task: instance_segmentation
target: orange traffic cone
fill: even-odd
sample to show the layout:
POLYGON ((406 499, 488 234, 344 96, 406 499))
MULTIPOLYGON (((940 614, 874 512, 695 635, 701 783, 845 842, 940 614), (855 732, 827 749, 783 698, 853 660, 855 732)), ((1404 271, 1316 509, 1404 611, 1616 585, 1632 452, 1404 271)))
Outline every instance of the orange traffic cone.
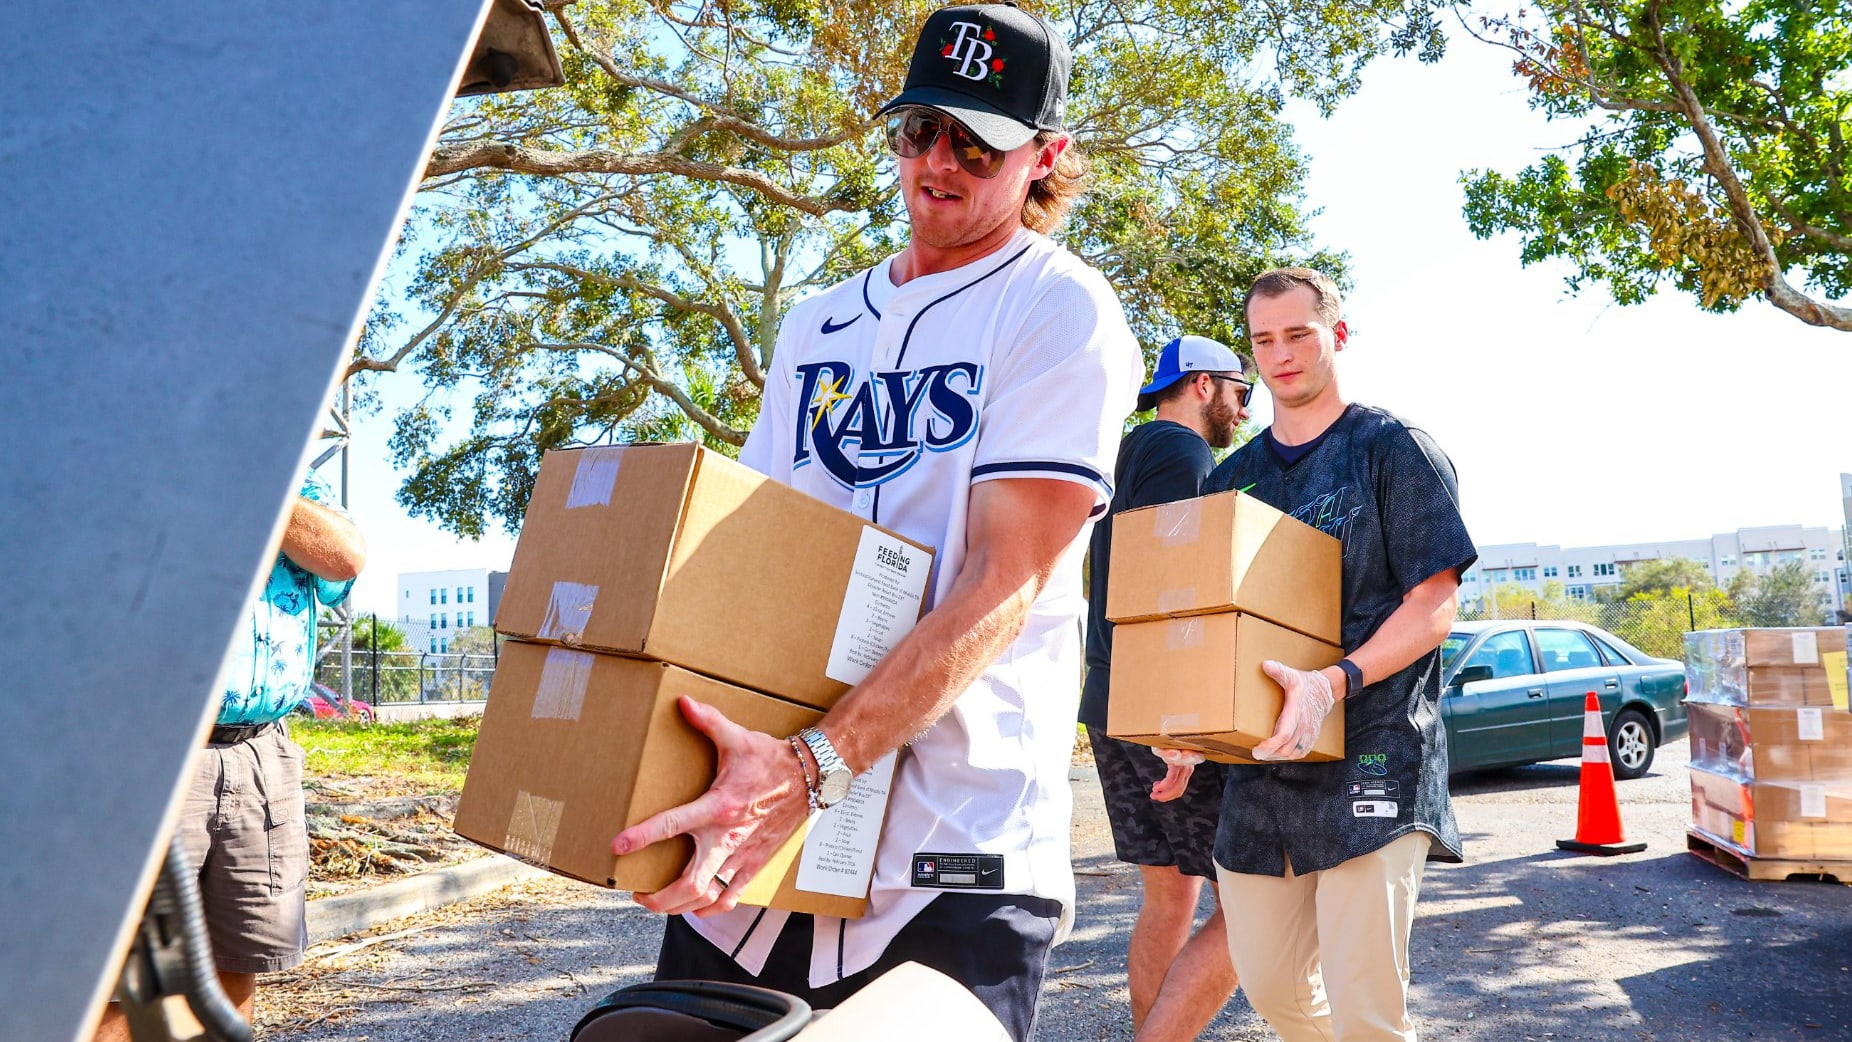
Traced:
POLYGON ((1584 720, 1583 752, 1579 788, 1578 826, 1575 839, 1556 841, 1560 849, 1589 854, 1614 855, 1642 851, 1648 846, 1645 842, 1626 843, 1619 814, 1618 801, 1598 696, 1591 690, 1586 696, 1584 720))

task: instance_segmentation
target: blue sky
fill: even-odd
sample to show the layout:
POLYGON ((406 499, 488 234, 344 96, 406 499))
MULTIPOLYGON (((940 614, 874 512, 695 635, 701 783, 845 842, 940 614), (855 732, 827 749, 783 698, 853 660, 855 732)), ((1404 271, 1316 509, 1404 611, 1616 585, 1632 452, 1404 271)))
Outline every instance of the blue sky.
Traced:
MULTIPOLYGON (((1311 161, 1306 195, 1322 212, 1313 225, 1320 242, 1349 252, 1354 288, 1345 308, 1354 336, 1339 365, 1346 397, 1389 409, 1429 431, 1457 464, 1466 519, 1477 542, 1585 545, 1702 537, 1742 527, 1785 524, 1837 526, 1843 522, 1836 475, 1852 469, 1846 389, 1852 388, 1852 334, 1812 329, 1760 302, 1730 316, 1707 315, 1682 296, 1664 295, 1640 307, 1619 308, 1599 288, 1572 298, 1557 266, 1520 267, 1515 235, 1480 243, 1467 230, 1461 212, 1460 171, 1481 166, 1513 172, 1575 136, 1573 127, 1549 124, 1527 108, 1525 92, 1501 51, 1459 38, 1437 67, 1386 59, 1367 69, 1362 90, 1324 120, 1309 105, 1289 108, 1297 140, 1311 161)), ((507 567, 514 540, 497 535, 473 544, 405 515, 391 499, 401 479, 388 462, 389 416, 385 413, 356 422, 349 503, 368 533, 371 561, 354 594, 358 611, 390 611, 397 572, 456 567, 507 567)), ((381 384, 388 403, 400 403, 419 392, 415 375, 391 375, 381 384)))

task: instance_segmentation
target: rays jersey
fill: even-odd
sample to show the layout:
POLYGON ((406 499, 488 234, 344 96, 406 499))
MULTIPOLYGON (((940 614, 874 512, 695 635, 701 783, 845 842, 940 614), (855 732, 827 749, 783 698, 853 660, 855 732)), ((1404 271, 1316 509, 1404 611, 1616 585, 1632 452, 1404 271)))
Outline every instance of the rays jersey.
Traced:
MULTIPOLYGON (((741 455, 742 462, 773 478, 937 549, 928 604, 944 597, 964 563, 967 513, 972 486, 987 479, 1034 478, 1075 482, 1094 490, 1096 518, 1111 500, 1109 481, 1122 427, 1143 374, 1142 359, 1116 296, 1100 274, 1047 238, 1023 229, 1005 248, 960 268, 892 285, 887 260, 793 307, 782 324, 757 421, 741 455)), ((1058 899, 1070 920, 1074 894, 1069 854, 1071 795, 1067 779, 1081 677, 1081 565, 1090 526, 1083 526, 1032 607, 1022 634, 935 725, 900 751, 865 918, 816 917, 810 983, 820 987, 872 965, 898 931, 941 891, 912 886, 915 853, 1001 855, 1004 873, 997 891, 1058 899)), ((742 907, 731 913, 687 922, 757 975, 788 915, 742 907)))

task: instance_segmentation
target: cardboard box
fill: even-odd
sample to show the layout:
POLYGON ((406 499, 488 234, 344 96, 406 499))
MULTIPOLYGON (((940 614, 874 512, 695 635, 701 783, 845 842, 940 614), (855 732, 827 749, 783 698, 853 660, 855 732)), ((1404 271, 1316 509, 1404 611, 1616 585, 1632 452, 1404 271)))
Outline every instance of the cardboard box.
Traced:
POLYGON ((1693 703, 1687 703, 1691 765, 1758 781, 1805 782, 1852 782, 1852 713, 1816 706, 1765 708, 1693 703))
MULTIPOLYGON (((1333 665, 1344 656, 1341 649, 1251 615, 1226 613, 1116 625, 1110 679, 1107 734, 1146 745, 1199 749, 1224 762, 1251 762, 1253 746, 1272 736, 1284 698, 1280 686, 1261 672, 1260 663, 1271 658, 1298 669, 1318 669, 1333 665)), ((1305 761, 1341 760, 1344 752, 1344 702, 1339 699, 1305 761)))
POLYGON ((1243 493, 1229 492, 1118 513, 1112 518, 1112 551, 1106 614, 1115 624, 1236 611, 1261 618, 1332 644, 1341 644, 1341 542, 1243 493))
POLYGON ((1846 627, 1797 628, 1751 628, 1734 631, 1742 634, 1742 652, 1745 666, 1816 666, 1821 663, 1823 654, 1846 646, 1846 627))
MULTIPOLYGON (((682 694, 710 704, 744 727, 783 737, 818 721, 820 712, 661 663, 512 641, 504 644, 455 820, 454 831, 472 841, 577 879, 622 890, 654 892, 680 876, 693 852, 693 842, 682 836, 618 858, 609 843, 623 829, 699 796, 715 778, 717 757, 712 743, 685 721, 676 703, 682 694)), ((849 799, 812 819, 742 893, 742 902, 847 918, 862 915, 893 762, 857 778, 849 799), (820 884, 848 894, 820 892, 820 884)))
POLYGON ((1753 783, 1695 766, 1689 769, 1692 791, 1692 824, 1712 839, 1749 856, 1772 858, 1852 858, 1852 786, 1811 783, 1753 783))
POLYGON ((590 448, 547 453, 538 476, 496 619, 496 630, 522 639, 655 659, 826 710, 911 628, 921 614, 933 563, 931 550, 756 473, 734 461, 690 443, 590 448))
POLYGON ((1689 699, 1694 702, 1751 706, 1816 706, 1845 708, 1844 664, 1838 656, 1847 639, 1844 626, 1823 628, 1705 630, 1686 635, 1686 667, 1689 699))

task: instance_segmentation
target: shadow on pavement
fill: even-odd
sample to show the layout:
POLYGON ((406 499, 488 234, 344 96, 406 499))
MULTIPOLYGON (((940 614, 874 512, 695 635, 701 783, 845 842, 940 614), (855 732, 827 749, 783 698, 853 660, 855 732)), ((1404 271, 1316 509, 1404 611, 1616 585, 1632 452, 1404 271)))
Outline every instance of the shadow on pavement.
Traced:
POLYGON ((1753 883, 1735 878, 1686 853, 1680 848, 1613 860, 1585 858, 1556 851, 1427 871, 1413 943, 1416 1013, 1425 1034, 1437 1038, 1536 1039, 1639 1039, 1661 1042, 1747 1038, 1852 1039, 1852 888, 1822 883, 1753 883))

